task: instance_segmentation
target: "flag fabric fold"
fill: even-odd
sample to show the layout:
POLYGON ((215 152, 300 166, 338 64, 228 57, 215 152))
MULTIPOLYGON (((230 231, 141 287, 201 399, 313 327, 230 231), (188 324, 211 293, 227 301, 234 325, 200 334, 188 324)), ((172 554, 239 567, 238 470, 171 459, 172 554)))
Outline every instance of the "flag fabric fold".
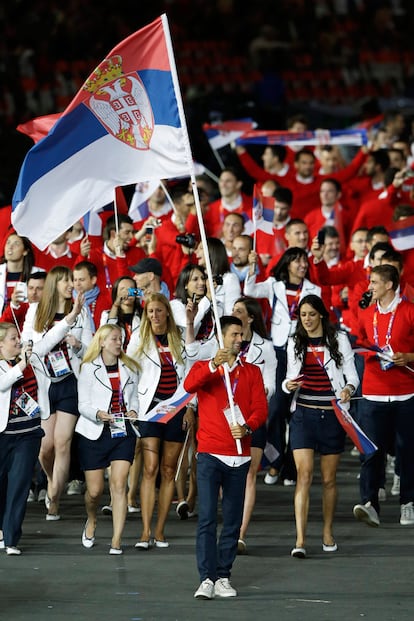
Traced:
POLYGON ((166 14, 162 15, 150 24, 131 35, 115 47, 93 72, 46 136, 32 147, 25 157, 13 198, 12 223, 19 234, 27 236, 42 250, 88 211, 104 206, 114 199, 114 188, 142 181, 190 175, 192 168, 187 130, 183 122, 182 105, 166 14))
POLYGON ((331 401, 336 417, 348 436, 350 438, 361 454, 369 455, 375 452, 378 448, 368 437, 345 408, 341 405, 340 400, 333 400, 331 401))

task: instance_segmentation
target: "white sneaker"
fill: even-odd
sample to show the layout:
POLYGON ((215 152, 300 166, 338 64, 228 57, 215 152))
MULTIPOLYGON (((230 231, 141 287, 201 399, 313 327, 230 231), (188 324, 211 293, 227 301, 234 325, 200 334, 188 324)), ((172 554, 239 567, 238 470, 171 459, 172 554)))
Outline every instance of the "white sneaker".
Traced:
POLYGON ((46 497, 46 488, 45 490, 44 488, 39 490, 37 500, 39 502, 44 502, 46 497))
POLYGON ((215 594, 215 588, 213 582, 207 578, 202 582, 197 590, 194 595, 194 598, 198 599, 202 599, 209 600, 214 598, 215 594))
POLYGON ((391 490, 391 495, 394 496, 399 496, 400 492, 400 476, 395 474, 394 475, 393 480, 393 484, 391 490))
POLYGON ((30 488, 27 499, 27 503, 30 503, 35 501, 35 495, 33 490, 31 489, 30 488))
POLYGON ((21 550, 14 546, 7 546, 6 549, 6 554, 9 555, 21 555, 21 550))
POLYGON ((67 492, 66 490, 67 495, 79 495, 83 494, 84 490, 84 483, 80 480, 73 480, 68 483, 67 492))
POLYGON ((355 445, 351 450, 350 452, 351 456, 357 457, 361 454, 360 453, 357 447, 355 445))
POLYGON ((389 474, 394 474, 395 470, 395 457, 392 456, 388 454, 387 456, 386 467, 386 473, 389 474))
POLYGON ((264 483, 268 485, 273 485, 277 483, 279 476, 278 474, 274 475, 272 475, 268 472, 267 472, 264 478, 264 483))
POLYGON ((401 507, 401 511, 400 524, 403 525, 414 525, 414 509, 413 502, 408 502, 410 503, 402 504, 401 507))
POLYGON ((296 485, 296 481, 294 480, 288 479, 284 479, 283 481, 283 485, 286 486, 294 486, 296 485))
POLYGON ((386 500, 387 496, 386 495, 386 490, 383 488, 379 488, 378 496, 378 500, 381 502, 387 501, 386 500))
POLYGON ((216 596, 225 598, 228 597, 237 597, 237 591, 232 587, 230 582, 228 578, 219 578, 215 583, 214 587, 214 591, 216 596))
POLYGON ((379 516, 375 508, 371 504, 371 502, 368 502, 364 504, 359 504, 355 505, 353 509, 353 513, 356 519, 360 521, 364 522, 370 526, 374 527, 378 527, 380 524, 379 516))

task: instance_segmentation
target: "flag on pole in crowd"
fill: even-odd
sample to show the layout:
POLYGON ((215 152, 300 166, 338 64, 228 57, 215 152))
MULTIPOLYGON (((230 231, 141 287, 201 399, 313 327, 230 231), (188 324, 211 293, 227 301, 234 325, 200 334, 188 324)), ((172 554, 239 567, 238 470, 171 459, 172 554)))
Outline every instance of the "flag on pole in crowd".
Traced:
POLYGON ((331 401, 336 417, 348 436, 350 438, 361 454, 369 455, 375 452, 378 448, 367 436, 349 413, 342 405, 340 401, 334 399, 331 401))
POLYGON ((252 213, 253 231, 261 230, 269 234, 273 234, 274 201, 274 197, 267 197, 263 196, 256 183, 253 189, 253 204, 252 213))
POLYGON ((187 131, 183 119, 181 95, 179 89, 167 18, 164 14, 117 45, 93 72, 46 136, 32 147, 23 162, 13 199, 12 223, 19 234, 27 236, 42 250, 88 211, 110 203, 113 199, 115 187, 152 179, 188 176, 193 169, 187 131))
POLYGON ((235 140, 236 144, 244 145, 253 144, 271 145, 276 144, 287 144, 291 146, 299 147, 329 145, 338 145, 361 146, 367 144, 368 138, 366 129, 363 128, 359 129, 331 130, 319 129, 314 131, 292 132, 286 130, 282 131, 260 130, 251 130, 246 132, 240 137, 235 140))
POLYGON ((395 222, 389 232, 390 237, 392 244, 397 251, 402 251, 414 248, 414 216, 409 216, 395 222))

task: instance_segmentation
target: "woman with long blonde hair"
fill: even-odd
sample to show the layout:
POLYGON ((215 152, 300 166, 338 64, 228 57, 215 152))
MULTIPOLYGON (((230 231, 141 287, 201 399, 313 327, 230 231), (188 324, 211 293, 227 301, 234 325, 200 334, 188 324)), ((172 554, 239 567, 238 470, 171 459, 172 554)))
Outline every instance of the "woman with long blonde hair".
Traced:
POLYGON ((59 342, 44 356, 36 358, 33 364, 39 385, 48 396, 48 405, 42 425, 45 434, 42 440, 39 459, 48 480, 48 489, 45 501, 48 511, 45 520, 54 521, 60 520, 59 509, 60 498, 68 478, 71 454, 71 443, 78 415, 77 390, 77 378, 82 357, 92 338, 91 326, 87 311, 83 304, 83 296, 78 296, 75 303, 72 298, 73 286, 73 275, 71 270, 64 266, 54 266, 46 277, 43 295, 39 303, 31 305, 27 313, 23 331, 23 339, 38 343, 52 327, 57 322, 70 312, 74 305, 82 307, 68 335, 59 342))
POLYGON ((113 533, 109 554, 122 554, 121 540, 127 509, 127 483, 129 471, 134 458, 136 434, 129 419, 137 419, 138 409, 138 393, 137 389, 139 365, 125 354, 122 347, 123 337, 121 328, 115 324, 106 324, 98 329, 91 342, 82 361, 78 384, 79 404, 80 417, 76 426, 76 431, 79 435, 79 454, 81 467, 85 474, 86 487, 85 500, 87 519, 82 534, 82 544, 86 549, 94 546, 98 504, 104 490, 104 470, 111 465, 110 488, 112 507, 113 533))
POLYGON ((138 384, 138 393, 140 402, 139 427, 143 452, 144 466, 140 490, 142 525, 141 539, 136 544, 137 549, 148 550, 153 544, 161 549, 170 546, 164 535, 164 529, 175 488, 174 479, 178 460, 188 428, 194 425, 194 417, 190 409, 182 410, 166 423, 148 422, 144 419, 147 412, 173 395, 184 378, 187 358, 181 333, 175 323, 169 300, 163 295, 156 292, 147 297, 141 321, 138 343, 132 338, 127 351, 141 365, 141 372, 138 384), (157 520, 154 532, 154 543, 151 537, 151 523, 155 505, 156 483, 158 471, 161 479, 157 505, 157 520))

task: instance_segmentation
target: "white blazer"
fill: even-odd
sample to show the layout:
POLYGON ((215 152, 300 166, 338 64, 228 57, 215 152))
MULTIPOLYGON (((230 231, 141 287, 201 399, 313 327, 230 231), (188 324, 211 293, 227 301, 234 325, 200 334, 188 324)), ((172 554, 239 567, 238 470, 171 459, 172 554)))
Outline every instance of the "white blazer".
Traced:
MULTIPOLYGON (((49 330, 45 333, 44 337, 33 345, 33 352, 30 361, 34 370, 38 386, 38 402, 41 414, 41 418, 48 418, 50 414, 48 391, 44 386, 43 375, 36 370, 36 364, 58 343, 62 340, 71 329, 65 319, 63 319, 49 330)), ((4 430, 7 425, 10 406, 11 392, 12 385, 24 376, 19 366, 10 367, 5 360, 0 360, 0 433, 4 430)))
MULTIPOLYGON (((151 404, 157 388, 161 374, 161 365, 157 346, 154 340, 151 342, 149 350, 139 357, 136 357, 137 341, 131 339, 127 349, 127 354, 136 360, 140 366, 140 373, 138 383, 139 413, 139 417, 142 421, 151 404)), ((182 342, 182 356, 184 363, 179 363, 173 356, 173 362, 177 377, 178 384, 182 382, 190 364, 185 351, 184 342, 182 342)))
POLYGON ((235 273, 229 271, 223 274, 223 284, 216 287, 215 292, 218 307, 219 311, 219 315, 231 315, 235 301, 242 295, 240 280, 235 273))
MULTIPOLYGON (((68 344, 68 353, 72 369, 76 377, 78 377, 81 360, 93 336, 90 319, 87 310, 83 307, 75 322, 67 331, 63 336, 66 336, 69 332, 81 342, 81 347, 79 351, 75 353, 71 346, 68 344)), ((46 355, 61 339, 59 339, 48 349, 41 355, 39 354, 32 362, 39 388, 39 391, 45 392, 47 396, 51 381, 49 372, 44 359, 46 355)), ((26 315, 21 338, 25 341, 31 339, 35 345, 43 340, 50 331, 37 332, 33 326, 38 303, 30 304, 26 315)), ((47 407, 45 407, 43 418, 48 418, 50 414, 49 402, 47 398, 47 407)))
MULTIPOLYGON (((112 389, 110 380, 101 356, 93 361, 82 365, 78 380, 78 406, 80 415, 75 428, 76 432, 91 440, 97 440, 101 435, 104 427, 104 423, 96 419, 97 410, 108 411, 112 397, 112 389)), ((138 395, 137 390, 138 376, 119 360, 120 382, 127 411, 135 411, 138 415, 138 395)))
MULTIPOLYGON (((274 347, 281 347, 285 345, 289 336, 293 334, 295 330, 297 321, 290 318, 286 292, 286 285, 281 281, 276 280, 274 277, 269 277, 265 281, 256 283, 256 276, 252 275, 247 277, 245 281, 244 294, 256 298, 267 298, 272 309, 271 326, 271 336, 274 347)), ((305 278, 303 283, 299 301, 307 295, 312 294, 319 296, 321 295, 321 288, 305 278)))
MULTIPOLYGON (((353 351, 347 335, 340 330, 337 335, 339 350, 343 356, 343 362, 339 369, 334 361, 331 357, 328 348, 324 346, 323 358, 324 362, 324 366, 333 389, 336 398, 340 399, 340 394, 346 384, 351 384, 356 389, 359 385, 359 378, 356 370, 353 351)), ((302 365, 302 360, 297 358, 294 351, 294 339, 289 336, 287 350, 287 372, 285 380, 282 383, 282 388, 285 392, 289 393, 286 385, 288 381, 297 377, 301 373, 302 365)), ((296 407, 296 399, 292 398, 291 411, 295 411, 296 407)), ((345 403, 343 407, 349 410, 349 403, 345 403)))
MULTIPOLYGON (((182 301, 178 299, 172 299, 170 303, 176 325, 185 333, 187 320, 186 315, 186 308, 182 301)), ((197 335, 204 317, 211 307, 210 300, 205 296, 198 302, 198 310, 194 320, 194 334, 197 335)), ((208 337, 209 340, 214 334, 214 326, 211 333, 208 337)), ((211 309, 213 320, 214 321, 213 311, 211 309)))

